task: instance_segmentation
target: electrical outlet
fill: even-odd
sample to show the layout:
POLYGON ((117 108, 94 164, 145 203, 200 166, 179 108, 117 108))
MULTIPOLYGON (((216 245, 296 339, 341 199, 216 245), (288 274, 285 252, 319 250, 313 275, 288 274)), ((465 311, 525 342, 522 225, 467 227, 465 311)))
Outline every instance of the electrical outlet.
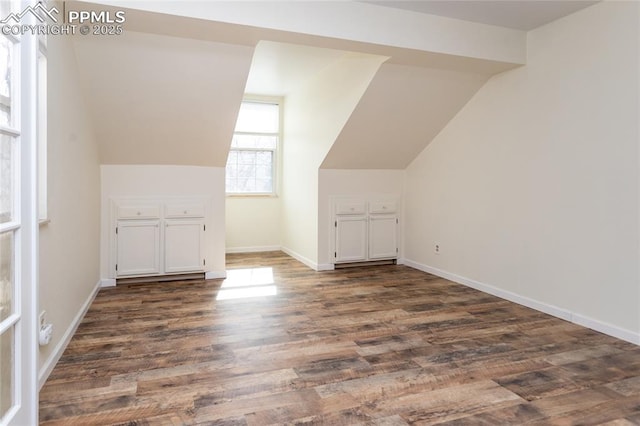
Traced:
POLYGON ((39 316, 39 324, 40 328, 44 327, 46 323, 46 311, 42 311, 39 316))
POLYGON ((440 254, 441 252, 441 247, 439 243, 436 243, 434 247, 434 250, 435 254, 440 254))

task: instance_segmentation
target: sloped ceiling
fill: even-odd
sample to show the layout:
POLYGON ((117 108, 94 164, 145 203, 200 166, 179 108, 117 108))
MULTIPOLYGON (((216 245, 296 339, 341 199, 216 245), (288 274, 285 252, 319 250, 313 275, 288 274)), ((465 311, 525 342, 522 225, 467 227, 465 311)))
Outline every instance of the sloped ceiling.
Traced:
POLYGON ((109 37, 77 37, 74 42, 81 81, 93 120, 94 130, 99 141, 101 162, 105 164, 174 164, 224 167, 253 54, 253 47, 185 39, 127 31, 121 35, 109 37))
POLYGON ((267 96, 285 96, 308 81, 329 65, 341 59, 347 52, 340 50, 314 47, 288 43, 281 43, 269 41, 259 41, 256 47, 245 89, 246 94, 255 94, 267 96))
MULTIPOLYGON (((168 164, 224 167, 239 106, 245 92, 253 94, 283 96, 349 51, 385 56, 390 58, 376 75, 323 162, 324 168, 404 168, 490 75, 515 67, 519 63, 403 47, 416 44, 416 38, 382 44, 345 39, 267 27, 256 27, 195 17, 204 15, 205 9, 215 6, 216 13, 245 11, 234 3, 186 2, 202 13, 172 14, 143 9, 151 3, 140 3, 142 10, 127 9, 124 34, 114 37, 76 36, 74 42, 81 81, 94 124, 103 164, 168 164)), ((442 30, 441 49, 460 45, 475 52, 472 34, 481 35, 483 50, 500 57, 506 52, 516 52, 512 56, 520 58, 522 33, 483 26, 469 26, 454 20, 433 20, 442 30), (502 36, 509 40, 493 49, 488 41, 502 36)), ((338 3, 328 6, 349 9, 362 6, 372 14, 387 9, 376 6, 338 3)), ((97 8, 93 3, 69 2, 68 8, 97 8)), ((410 33, 420 33, 422 19, 414 19, 410 33)), ((311 2, 321 15, 328 11, 324 3, 311 2)), ((404 10, 393 18, 401 21, 410 18, 404 10)), ((261 4, 247 2, 248 12, 261 4)), ((307 9, 296 5, 297 13, 308 14, 307 9)), ((164 2, 153 2, 155 6, 170 7, 164 2)), ((363 22, 353 22, 362 31, 363 22)), ((385 33, 396 34, 381 26, 385 33)))
POLYGON ((415 158, 486 81, 487 77, 480 74, 451 71, 420 67, 391 64, 383 64, 379 70, 344 127, 321 165, 322 169, 403 169, 415 158))

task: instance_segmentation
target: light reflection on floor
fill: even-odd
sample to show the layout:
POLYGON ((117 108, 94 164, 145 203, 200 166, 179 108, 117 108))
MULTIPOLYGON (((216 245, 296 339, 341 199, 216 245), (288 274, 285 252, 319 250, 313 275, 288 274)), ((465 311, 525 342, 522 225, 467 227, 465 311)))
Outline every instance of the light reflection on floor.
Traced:
POLYGON ((277 287, 274 283, 273 274, 273 268, 269 267, 261 268, 232 269, 227 271, 227 277, 223 282, 215 300, 224 300, 273 296, 277 295, 277 287))

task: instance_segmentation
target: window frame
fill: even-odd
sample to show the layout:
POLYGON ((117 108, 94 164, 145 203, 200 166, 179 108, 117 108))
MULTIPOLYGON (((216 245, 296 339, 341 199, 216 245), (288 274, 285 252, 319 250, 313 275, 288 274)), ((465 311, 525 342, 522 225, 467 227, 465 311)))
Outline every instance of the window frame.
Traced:
POLYGON ((239 135, 258 136, 267 136, 276 138, 275 148, 237 148, 230 146, 225 167, 225 193, 227 197, 250 197, 259 198, 278 197, 279 189, 279 169, 281 152, 282 136, 282 121, 283 101, 281 97, 249 96, 245 96, 240 105, 246 103, 278 105, 278 131, 274 133, 264 132, 250 132, 234 131, 233 136, 239 135), (255 152, 272 151, 272 166, 271 170, 272 180, 272 191, 268 192, 228 192, 226 186, 227 168, 229 157, 232 151, 239 152, 255 152))
MULTIPOLYGON (((37 180, 38 196, 38 217, 39 225, 46 225, 50 221, 49 217, 48 200, 48 144, 47 140, 48 130, 47 118, 48 112, 48 95, 47 91, 48 77, 47 35, 37 37, 38 50, 37 48, 36 72, 37 76, 36 101, 37 105, 36 118, 37 160, 37 172, 38 176, 37 180), (41 60, 45 62, 43 68, 41 60)), ((47 4, 46 0, 42 3, 47 4)))
MULTIPOLYGON (((0 135, 9 138, 11 157, 11 198, 9 204, 10 220, 0 224, 0 235, 11 235, 11 248, 10 267, 11 273, 10 292, 10 308, 9 315, 0 320, 0 338, 7 333, 12 335, 10 345, 11 357, 21 354, 24 349, 20 342, 23 330, 21 330, 24 313, 22 302, 22 293, 19 287, 22 281, 24 259, 22 251, 24 227, 23 195, 21 190, 24 185, 22 169, 25 156, 28 152, 24 144, 29 142, 24 138, 21 119, 23 114, 21 101, 23 96, 21 71, 24 41, 22 37, 10 35, 2 35, 11 45, 11 56, 10 65, 11 69, 10 106, 10 116, 9 123, 0 126, 0 135)), ((20 409, 21 367, 18 360, 12 359, 8 385, 11 393, 7 412, 0 412, 0 422, 7 422, 15 418, 20 409)), ((17 9, 12 2, 12 10, 17 9)))

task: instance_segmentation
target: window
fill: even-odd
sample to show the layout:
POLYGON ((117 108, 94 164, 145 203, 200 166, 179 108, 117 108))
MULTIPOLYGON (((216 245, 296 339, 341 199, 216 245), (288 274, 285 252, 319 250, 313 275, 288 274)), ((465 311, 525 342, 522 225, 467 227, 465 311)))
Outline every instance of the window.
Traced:
POLYGON ((231 194, 241 194, 268 195, 275 194, 277 150, 280 133, 280 104, 271 102, 242 101, 226 166, 226 193, 231 194))

